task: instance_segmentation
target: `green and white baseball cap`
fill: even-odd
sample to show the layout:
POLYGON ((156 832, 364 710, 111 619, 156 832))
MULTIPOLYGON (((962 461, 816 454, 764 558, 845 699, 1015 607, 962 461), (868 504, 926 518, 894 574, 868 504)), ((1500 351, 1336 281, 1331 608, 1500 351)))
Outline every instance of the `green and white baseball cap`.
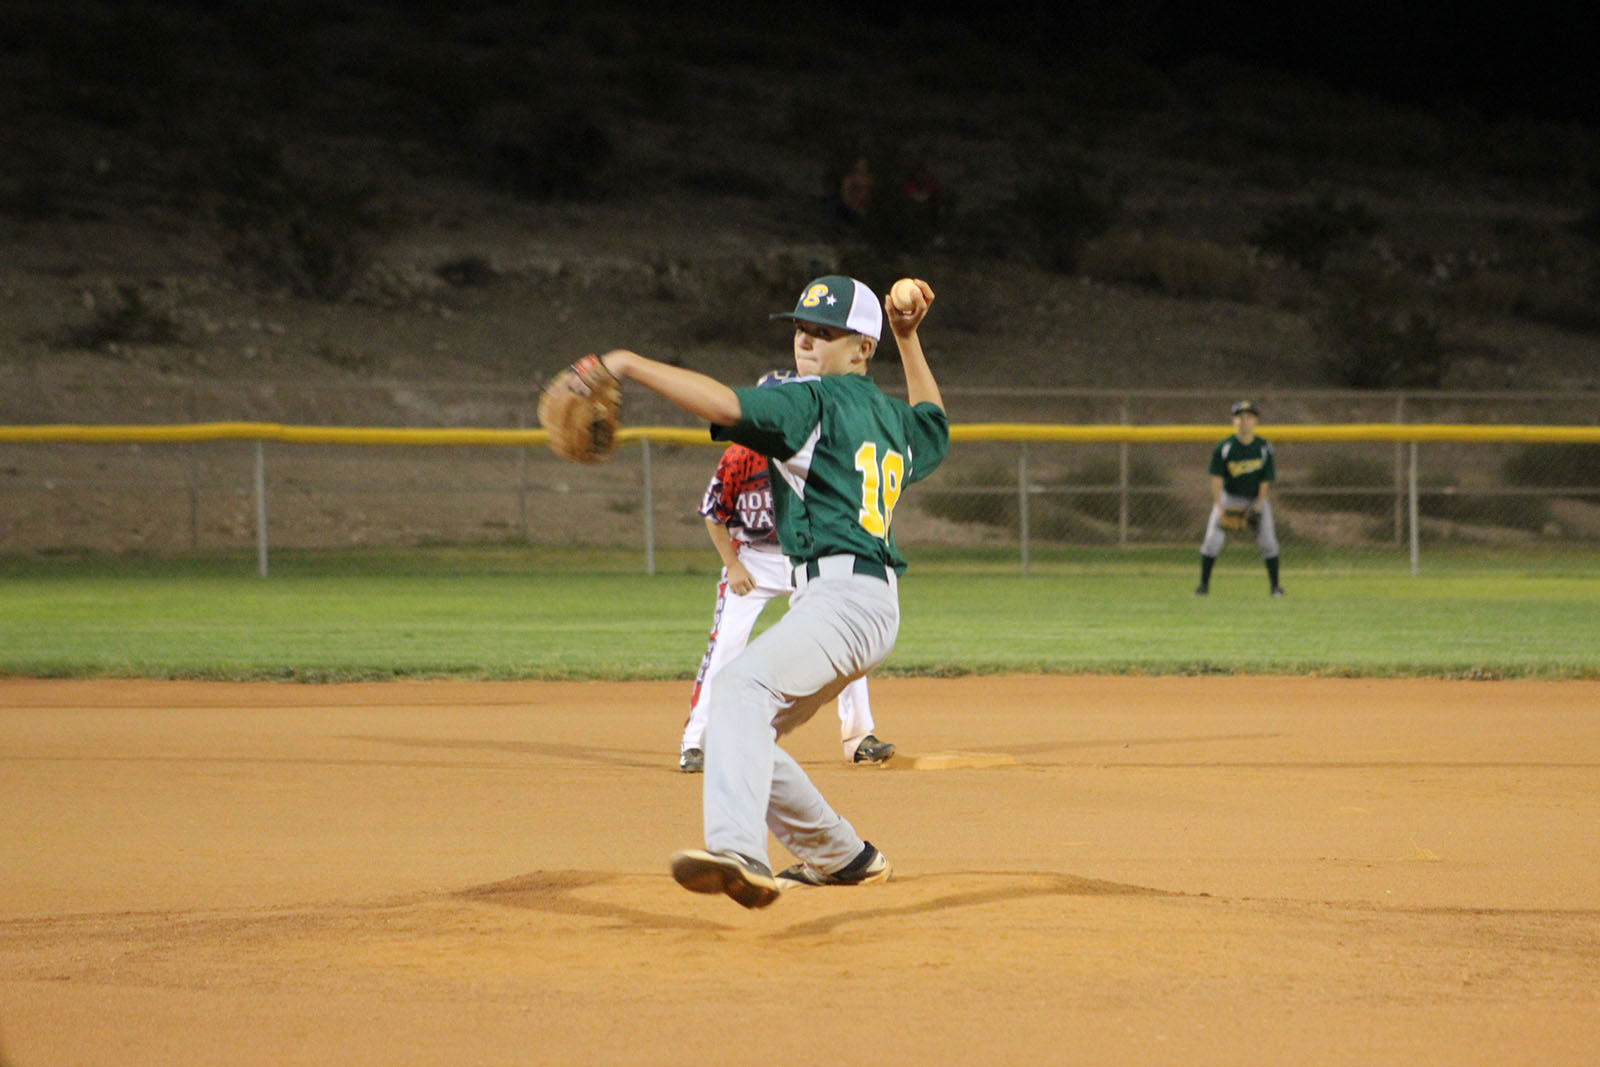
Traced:
POLYGON ((817 278, 807 285, 792 312, 772 314, 769 318, 805 321, 846 330, 880 340, 883 314, 880 301, 869 287, 857 280, 844 276, 830 275, 817 278))

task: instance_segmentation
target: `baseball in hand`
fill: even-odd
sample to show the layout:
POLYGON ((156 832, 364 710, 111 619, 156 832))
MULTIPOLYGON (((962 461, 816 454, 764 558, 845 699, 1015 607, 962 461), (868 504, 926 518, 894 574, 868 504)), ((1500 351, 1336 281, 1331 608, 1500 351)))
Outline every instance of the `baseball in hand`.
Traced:
POLYGON ((922 297, 922 292, 917 282, 910 278, 903 278, 893 284, 890 293, 891 301, 896 309, 905 312, 914 311, 922 297))

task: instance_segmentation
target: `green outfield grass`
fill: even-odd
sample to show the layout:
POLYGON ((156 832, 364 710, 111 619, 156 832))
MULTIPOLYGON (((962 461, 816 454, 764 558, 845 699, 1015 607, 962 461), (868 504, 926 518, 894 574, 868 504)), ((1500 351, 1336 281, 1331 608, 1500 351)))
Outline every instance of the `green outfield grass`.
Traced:
MULTIPOLYGON (((195 559, 0 557, 0 673, 23 676, 342 680, 418 677, 568 679, 688 679, 702 653, 714 595, 709 551, 658 555, 656 576, 645 576, 638 553, 501 547, 329 553, 276 552, 270 578, 256 577, 253 554, 195 559)), ((1548 551, 1537 553, 1431 552, 1415 578, 1400 553, 1286 555, 1284 599, 1267 598, 1264 571, 1252 553, 1230 550, 1219 562, 1208 599, 1191 596, 1196 574, 1192 549, 1035 552, 1025 577, 1013 555, 920 553, 902 588, 903 624, 897 649, 880 674, 940 674, 1008 672, 1241 673, 1600 678, 1600 554, 1548 551)))

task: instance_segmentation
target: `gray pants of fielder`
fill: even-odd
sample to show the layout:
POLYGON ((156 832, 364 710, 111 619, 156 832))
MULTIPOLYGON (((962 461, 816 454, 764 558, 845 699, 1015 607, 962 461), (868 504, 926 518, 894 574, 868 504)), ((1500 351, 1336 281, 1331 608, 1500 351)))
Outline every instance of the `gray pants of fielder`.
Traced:
MULTIPOLYGON (((1256 503, 1255 499, 1224 493, 1220 505, 1214 505, 1210 514, 1203 542, 1200 551, 1202 555, 1214 558, 1220 554, 1225 540, 1225 534, 1219 525, 1223 510, 1227 508, 1248 508, 1256 503)), ((1279 545, 1276 537, 1269 496, 1267 501, 1261 502, 1259 526, 1257 532, 1257 544, 1263 559, 1274 559, 1279 553, 1279 545)))
POLYGON ((830 807, 797 762, 778 745, 778 739, 810 719, 817 709, 889 656, 897 635, 900 615, 894 574, 887 580, 850 573, 851 557, 824 557, 820 577, 798 582, 787 612, 714 677, 710 684, 703 800, 705 843, 709 852, 734 851, 768 863, 768 830, 796 857, 826 872, 840 869, 856 857, 864 845, 856 830, 830 807))

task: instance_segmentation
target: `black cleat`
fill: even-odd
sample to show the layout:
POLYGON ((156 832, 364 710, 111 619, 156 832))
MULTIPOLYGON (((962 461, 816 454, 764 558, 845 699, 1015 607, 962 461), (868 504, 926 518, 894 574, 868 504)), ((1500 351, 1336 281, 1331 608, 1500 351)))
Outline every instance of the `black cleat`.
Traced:
POLYGON ((892 875, 892 868, 886 857, 869 842, 864 842, 864 848, 850 864, 836 872, 828 873, 804 863, 791 866, 780 873, 777 877, 786 887, 855 886, 874 884, 888 881, 892 875))
POLYGON ((738 853, 729 851, 714 853, 701 850, 683 850, 674 854, 671 861, 672 875, 679 884, 692 892, 708 894, 723 893, 747 908, 760 908, 772 904, 780 894, 779 886, 767 865, 738 853))
POLYGON ((702 749, 696 747, 685 750, 681 753, 677 769, 684 773, 702 773, 704 769, 704 754, 702 749))
POLYGON ((894 755, 896 750, 893 744, 881 740, 869 733, 858 745, 853 756, 853 762, 860 764, 880 764, 886 762, 894 755))

